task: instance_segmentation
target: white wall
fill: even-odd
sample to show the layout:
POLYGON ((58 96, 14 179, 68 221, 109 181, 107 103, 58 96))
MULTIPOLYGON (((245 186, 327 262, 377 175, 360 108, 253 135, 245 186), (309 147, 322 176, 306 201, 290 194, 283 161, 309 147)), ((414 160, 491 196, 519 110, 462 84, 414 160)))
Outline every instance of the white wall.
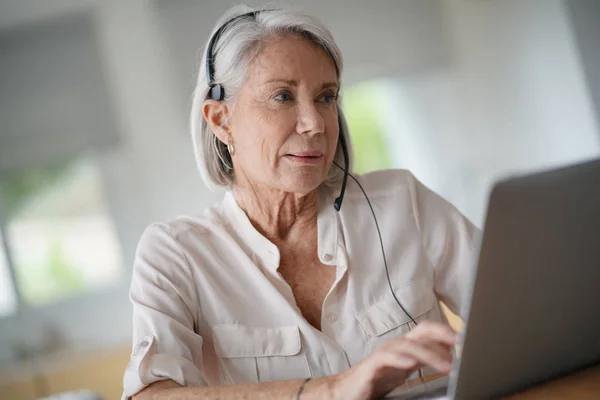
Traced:
POLYGON ((85 15, 73 15, 48 23, 35 25, 31 28, 4 32, 0 37, 0 119, 2 123, 0 134, 0 171, 32 167, 37 163, 45 165, 91 147, 98 148, 116 144, 118 139, 110 113, 102 67, 96 49, 91 19, 85 15))
POLYGON ((465 184, 472 209, 477 210, 477 219, 482 220, 484 199, 487 194, 480 189, 491 184, 495 177, 509 173, 545 168, 598 156, 600 137, 579 57, 563 2, 559 0, 515 0, 479 2, 452 0, 444 3, 452 43, 457 83, 456 87, 460 89, 462 116, 465 125, 462 156, 466 169, 479 172, 473 177, 472 185, 465 184))
MULTIPOLYGON (((327 1, 317 0, 286 1, 294 6, 300 7, 325 22, 332 32, 342 52, 346 66, 343 79, 345 84, 440 65, 447 57, 448 48, 445 43, 439 4, 437 0, 381 0, 370 2, 361 0, 327 1)), ((194 69, 201 56, 199 51, 206 41, 216 21, 231 3, 227 2, 201 2, 193 0, 158 1, 160 25, 167 35, 169 53, 173 61, 179 78, 187 90, 194 81, 194 69)), ((250 5, 264 5, 266 1, 250 0, 245 2, 250 5)))
POLYGON ((387 91, 398 93, 389 110, 390 126, 400 127, 396 143, 397 165, 410 168, 426 183, 452 201, 479 226, 483 225, 488 192, 494 180, 508 175, 552 167, 598 156, 600 149, 600 136, 589 91, 564 4, 558 0, 518 0, 484 1, 448 0, 441 2, 451 55, 450 67, 403 76, 386 84, 387 91))
POLYGON ((38 23, 42 23, 53 18, 61 18, 67 15, 79 12, 87 12, 92 4, 96 3, 98 0, 55 0, 51 1, 25 0, 0 0, 0 29, 5 31, 16 29, 23 26, 29 26, 38 23))
POLYGON ((600 123, 600 16, 600 2, 596 0, 568 0, 566 2, 569 13, 571 25, 577 42, 581 60, 586 76, 590 94, 594 102, 597 123, 600 123))

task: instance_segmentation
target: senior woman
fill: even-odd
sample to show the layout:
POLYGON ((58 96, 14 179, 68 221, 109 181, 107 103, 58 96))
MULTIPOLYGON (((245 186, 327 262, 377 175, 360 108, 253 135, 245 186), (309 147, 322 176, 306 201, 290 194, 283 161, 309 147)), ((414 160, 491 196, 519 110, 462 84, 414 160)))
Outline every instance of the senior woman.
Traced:
POLYGON ((370 399, 382 396, 414 375, 449 371, 455 337, 439 306, 440 301, 460 315, 465 306, 465 283, 473 252, 474 228, 454 207, 419 183, 409 172, 400 170, 379 171, 357 178, 370 198, 364 196, 357 182, 349 181, 341 210, 333 208, 345 170, 343 145, 350 142, 338 104, 343 57, 327 28, 315 19, 288 9, 252 10, 242 5, 227 12, 214 30, 200 70, 191 113, 193 142, 200 171, 209 186, 229 188, 222 201, 202 214, 150 225, 142 236, 136 253, 130 295, 134 308, 134 350, 124 378, 124 398, 231 399, 235 398, 370 399))

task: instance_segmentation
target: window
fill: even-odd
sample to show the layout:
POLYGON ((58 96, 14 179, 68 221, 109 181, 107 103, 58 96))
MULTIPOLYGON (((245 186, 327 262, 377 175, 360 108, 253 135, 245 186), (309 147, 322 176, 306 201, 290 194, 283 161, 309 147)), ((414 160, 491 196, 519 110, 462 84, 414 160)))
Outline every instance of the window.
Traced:
POLYGON ((4 240, 0 242, 0 315, 12 315, 20 304, 36 307, 114 284, 122 270, 121 254, 114 228, 107 209, 101 171, 96 156, 109 152, 118 145, 118 135, 115 127, 93 24, 93 18, 84 12, 4 32, 0 36, 0 117, 2 124, 0 138, 0 232, 4 240))
POLYGON ((0 229, 0 318, 4 316, 14 314, 17 309, 17 297, 13 285, 11 273, 5 249, 2 232, 0 229))
POLYGON ((353 169, 359 174, 381 169, 397 168, 409 170, 424 184, 444 197, 471 218, 477 213, 477 201, 467 202, 470 197, 465 193, 484 192, 473 178, 477 178, 477 172, 471 165, 466 165, 461 150, 468 147, 461 133, 460 125, 454 116, 458 115, 448 73, 442 70, 428 72, 406 78, 396 78, 384 77, 355 84, 344 91, 342 103, 348 123, 352 140, 354 157, 353 169), (470 187, 465 187, 467 182, 471 182, 470 187))
POLYGON ((123 263, 115 229, 107 211, 100 170, 92 157, 82 157, 53 165, 0 175, 0 186, 3 221, 3 228, 8 256, 0 254, 0 287, 9 289, 0 296, 0 313, 9 314, 15 312, 15 292, 19 294, 19 301, 28 305, 37 306, 73 296, 113 284, 120 278, 123 263), (11 269, 18 289, 12 288, 11 269))
POLYGON ((381 114, 384 109, 380 103, 383 98, 379 89, 379 82, 373 81, 356 84, 344 90, 342 105, 349 128, 353 147, 353 170, 360 174, 376 170, 392 168, 392 155, 389 151, 384 128, 381 123, 383 119, 381 114))

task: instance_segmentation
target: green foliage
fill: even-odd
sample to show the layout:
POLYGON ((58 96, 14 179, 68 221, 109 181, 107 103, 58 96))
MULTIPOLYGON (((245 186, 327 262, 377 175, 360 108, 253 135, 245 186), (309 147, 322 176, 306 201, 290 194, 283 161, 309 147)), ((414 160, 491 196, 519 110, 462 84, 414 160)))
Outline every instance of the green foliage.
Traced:
POLYGON ((60 236, 57 234, 47 236, 50 242, 47 259, 40 263, 33 265, 19 264, 15 265, 20 291, 25 302, 33 305, 46 303, 55 300, 83 291, 85 288, 85 283, 83 275, 75 266, 69 263, 64 254, 60 236))
POLYGON ((343 94, 343 109, 349 126, 354 155, 354 169, 358 174, 391 167, 391 158, 385 142, 384 129, 381 125, 379 117, 382 108, 380 104, 381 98, 377 92, 376 87, 373 83, 362 83, 349 88, 343 94))
MULTIPOLYGON (((48 250, 45 259, 36 264, 18 260, 16 253, 11 257, 20 291, 24 301, 29 304, 41 304, 80 292, 85 288, 85 281, 81 271, 69 263, 64 253, 63 238, 59 231, 61 220, 57 215, 52 222, 52 229, 42 233, 48 242, 48 250)), ((13 223, 19 223, 19 212, 30 200, 43 195, 47 188, 60 183, 71 164, 67 162, 63 162, 41 168, 33 168, 0 176, 0 189, 2 196, 2 214, 4 218, 3 222, 9 226, 13 223)), ((9 248, 12 240, 27 240, 27 238, 15 238, 8 236, 9 248)))
POLYGON ((2 214, 6 222, 10 221, 18 212, 24 203, 38 192, 51 185, 60 178, 68 166, 68 163, 57 163, 57 164, 40 168, 33 168, 0 176, 0 192, 2 196, 2 214))

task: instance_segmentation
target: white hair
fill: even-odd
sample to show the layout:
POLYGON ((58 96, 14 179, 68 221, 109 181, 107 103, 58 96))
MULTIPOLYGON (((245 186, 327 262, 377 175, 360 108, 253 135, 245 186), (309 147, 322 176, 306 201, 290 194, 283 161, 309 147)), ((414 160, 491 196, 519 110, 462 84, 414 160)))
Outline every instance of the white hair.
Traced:
MULTIPOLYGON (((224 102, 233 102, 246 76, 249 65, 264 45, 283 35, 290 34, 300 36, 317 44, 329 54, 336 65, 339 81, 343 65, 341 53, 328 28, 316 19, 291 8, 264 9, 252 18, 241 18, 230 24, 222 33, 214 45, 213 50, 214 70, 213 83, 220 83, 225 91, 224 102)), ((232 161, 225 144, 218 139, 203 117, 202 106, 208 95, 209 88, 206 76, 206 53, 207 41, 201 61, 196 85, 193 95, 190 120, 192 140, 198 169, 206 185, 213 190, 232 185, 234 174, 232 161)), ((244 5, 230 8, 220 19, 213 30, 211 36, 225 23, 235 17, 256 10, 244 5)), ((331 185, 338 185, 344 172, 332 164, 329 170, 325 183, 331 185)), ((351 152, 350 141, 346 119, 341 115, 341 125, 339 129, 344 135, 349 152, 351 152)), ((344 166, 340 142, 339 139, 334 159, 337 164, 344 166)))

